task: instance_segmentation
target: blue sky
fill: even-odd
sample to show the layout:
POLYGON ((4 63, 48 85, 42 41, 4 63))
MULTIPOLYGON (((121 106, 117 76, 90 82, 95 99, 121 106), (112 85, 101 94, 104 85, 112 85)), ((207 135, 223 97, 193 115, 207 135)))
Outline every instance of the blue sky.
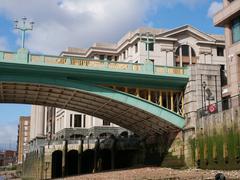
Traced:
MULTIPOLYGON (((127 0, 93 0, 89 1, 83 0, 43 0, 39 1, 33 0, 1 0, 0 7, 0 50, 16 51, 19 47, 20 43, 20 35, 18 31, 13 30, 13 19, 21 19, 24 15, 30 20, 35 21, 34 30, 27 34, 26 45, 31 52, 49 54, 57 54, 69 47, 80 47, 87 48, 95 42, 115 42, 121 38, 126 32, 134 30, 139 27, 148 26, 159 28, 170 29, 187 24, 191 25, 206 33, 212 33, 223 34, 223 29, 214 27, 212 23, 212 15, 223 6, 220 0, 127 0)), ((0 145, 12 143, 16 142, 17 126, 19 115, 30 115, 30 106, 26 105, 18 105, 0 104, 0 125, 1 129, 0 134, 0 145)))

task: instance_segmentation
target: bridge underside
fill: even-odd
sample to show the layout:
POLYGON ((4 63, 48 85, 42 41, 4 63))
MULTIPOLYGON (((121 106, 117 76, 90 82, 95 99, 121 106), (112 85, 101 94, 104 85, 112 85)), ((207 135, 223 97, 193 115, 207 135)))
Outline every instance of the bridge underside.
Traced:
POLYGON ((114 100, 114 99, 109 98, 88 92, 69 88, 65 88, 57 86, 40 84, 28 83, 0 82, 0 103, 19 103, 41 105, 66 109, 80 112, 97 117, 98 117, 116 124, 130 130, 139 135, 143 137, 147 137, 159 134, 165 134, 179 131, 180 128, 165 120, 149 112, 134 106, 114 100))

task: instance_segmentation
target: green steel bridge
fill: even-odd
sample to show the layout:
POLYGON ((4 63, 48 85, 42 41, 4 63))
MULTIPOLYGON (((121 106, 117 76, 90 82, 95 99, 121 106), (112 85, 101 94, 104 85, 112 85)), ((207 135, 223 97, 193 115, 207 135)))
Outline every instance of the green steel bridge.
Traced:
POLYGON ((130 130, 141 136, 146 137, 158 134, 164 134, 178 131, 184 127, 185 123, 184 116, 183 99, 184 90, 189 77, 187 68, 158 66, 147 60, 144 64, 129 63, 89 59, 74 57, 54 56, 30 54, 27 49, 20 49, 16 52, 10 52, 0 51, 0 103, 16 103, 31 104, 49 106, 72 110, 88 114, 111 122, 117 124, 130 130))

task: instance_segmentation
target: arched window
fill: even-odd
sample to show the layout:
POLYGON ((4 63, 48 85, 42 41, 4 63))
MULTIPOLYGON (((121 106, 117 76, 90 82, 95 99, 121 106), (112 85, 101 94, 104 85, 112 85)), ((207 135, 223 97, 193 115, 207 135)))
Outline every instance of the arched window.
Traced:
POLYGON ((176 60, 176 66, 180 66, 181 65, 181 61, 182 61, 182 65, 185 66, 189 65, 190 64, 195 64, 196 62, 196 54, 193 48, 188 45, 180 45, 176 50, 175 54, 176 60))

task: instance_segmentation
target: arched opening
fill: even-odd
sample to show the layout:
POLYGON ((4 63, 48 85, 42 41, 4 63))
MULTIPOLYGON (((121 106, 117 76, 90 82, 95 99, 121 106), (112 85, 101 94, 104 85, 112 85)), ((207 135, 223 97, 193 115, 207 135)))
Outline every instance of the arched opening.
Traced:
POLYGON ((106 132, 99 134, 99 138, 105 138, 114 137, 114 134, 106 132))
POLYGON ((52 154, 52 178, 57 178, 62 177, 62 151, 58 150, 56 152, 55 150, 52 154))
POLYGON ((137 153, 137 150, 118 150, 120 151, 116 151, 115 156, 115 167, 116 169, 121 168, 125 168, 130 167, 136 164, 138 162, 135 162, 136 157, 137 153))
POLYGON ((187 45, 181 45, 176 49, 175 56, 176 62, 176 66, 181 66, 182 63, 182 66, 186 66, 190 64, 194 64, 197 63, 196 60, 196 54, 194 50, 191 46, 187 45))
POLYGON ((124 131, 120 133, 120 137, 122 137, 127 138, 129 133, 127 132, 129 131, 124 131))
POLYGON ((81 169, 81 173, 92 173, 94 168, 94 150, 89 149, 85 151, 82 154, 82 160, 81 169))
POLYGON ((67 152, 66 165, 67 175, 74 175, 78 174, 78 151, 76 150, 69 150, 71 151, 67 152))
POLYGON ((100 171, 109 170, 111 169, 111 161, 112 163, 111 156, 111 150, 107 149, 102 149, 101 151, 100 149, 99 156, 97 165, 97 169, 100 171))
POLYGON ((80 134, 74 134, 70 136, 71 141, 72 140, 76 140, 83 139, 86 137, 84 135, 80 134))
POLYGON ((90 139, 94 138, 94 137, 93 133, 90 133, 88 137, 90 139))

